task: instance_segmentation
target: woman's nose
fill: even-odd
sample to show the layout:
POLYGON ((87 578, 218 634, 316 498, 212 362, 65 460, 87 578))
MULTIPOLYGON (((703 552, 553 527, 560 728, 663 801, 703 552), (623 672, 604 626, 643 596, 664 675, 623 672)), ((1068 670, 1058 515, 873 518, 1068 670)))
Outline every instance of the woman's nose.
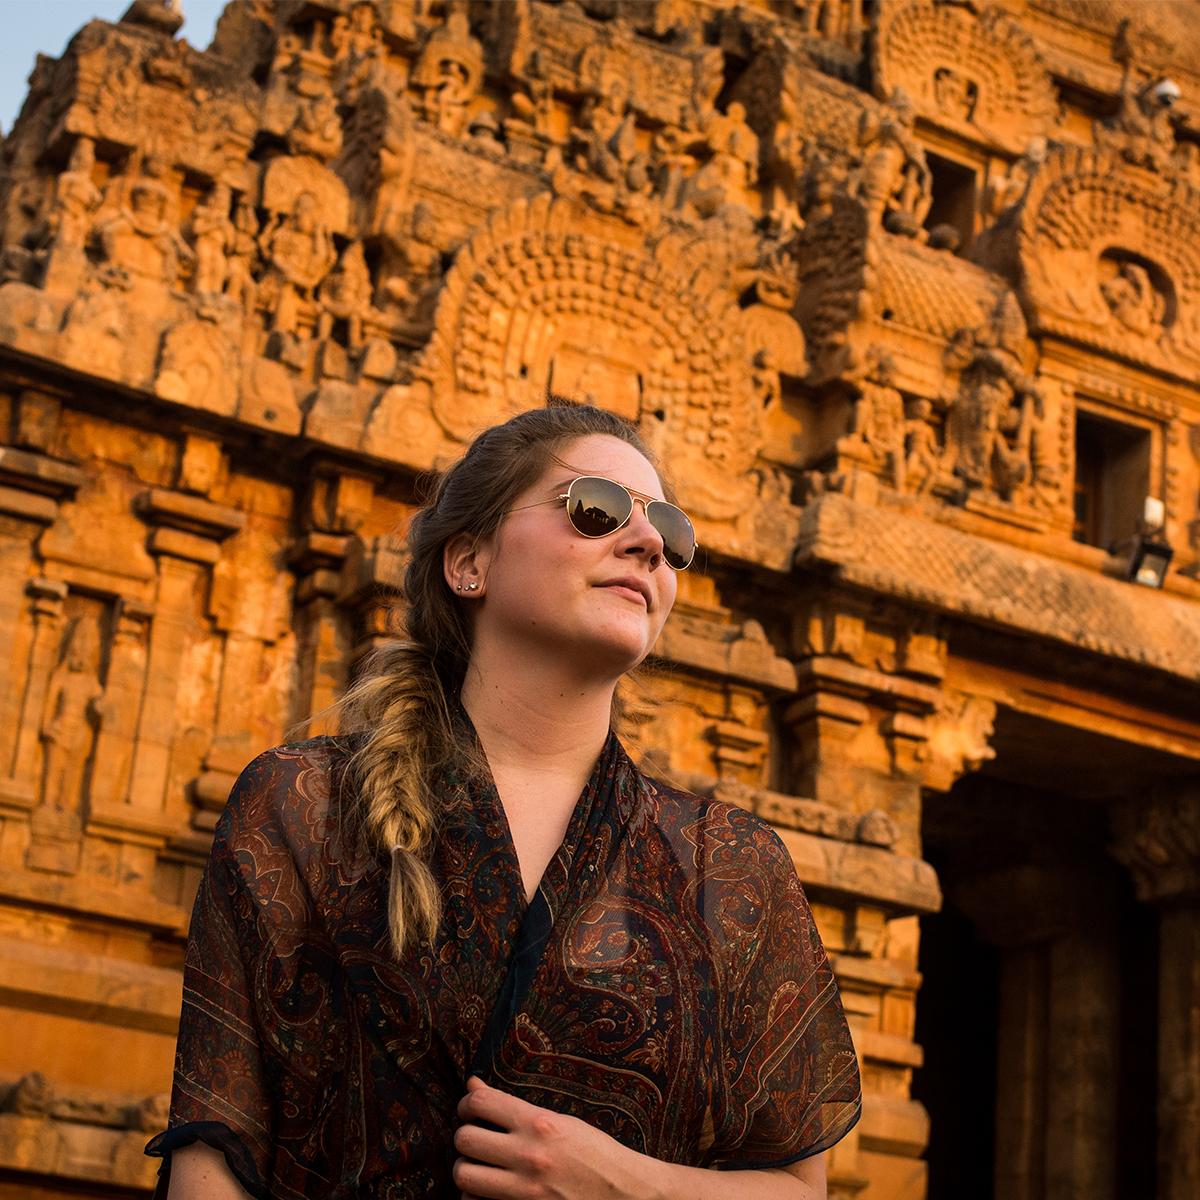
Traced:
POLYGON ((647 501, 634 496, 634 507, 627 525, 621 532, 627 536, 627 544, 621 547, 621 553, 634 553, 641 550, 649 553, 652 567, 662 560, 663 546, 662 536, 649 520, 647 510, 647 501))

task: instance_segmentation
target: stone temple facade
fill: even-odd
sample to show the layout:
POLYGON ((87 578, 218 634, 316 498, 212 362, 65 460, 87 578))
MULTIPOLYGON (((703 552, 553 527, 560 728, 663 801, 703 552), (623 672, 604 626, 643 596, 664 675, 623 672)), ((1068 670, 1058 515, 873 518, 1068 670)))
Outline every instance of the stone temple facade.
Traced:
POLYGON ((0 215, 0 1075, 0 1197, 143 1196, 155 1171, 140 1149, 164 1117, 189 907, 217 814, 241 765, 336 697, 364 652, 393 629, 406 523, 424 483, 480 427, 542 401, 547 385, 636 419, 696 517, 706 561, 685 575, 658 662, 624 697, 630 747, 678 782, 743 803, 775 824, 796 858, 835 965, 863 1064, 865 1117, 829 1160, 837 1200, 1107 1200, 1200 1197, 1200 4, 1119 0, 712 0, 233 0, 204 52, 175 38, 180 14, 158 0, 136 0, 121 23, 86 25, 58 60, 40 58, 4 152, 0 215), (1174 549, 1161 590, 1128 577, 1143 541, 1174 549))

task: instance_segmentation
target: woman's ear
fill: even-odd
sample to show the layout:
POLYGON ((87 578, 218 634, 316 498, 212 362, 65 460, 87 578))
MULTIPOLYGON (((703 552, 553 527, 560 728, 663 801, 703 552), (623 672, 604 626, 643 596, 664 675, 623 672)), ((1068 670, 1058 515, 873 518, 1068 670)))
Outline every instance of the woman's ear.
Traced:
POLYGON ((445 544, 443 555, 443 566, 445 579, 452 592, 463 597, 478 598, 482 594, 485 576, 486 542, 478 536, 460 532, 445 544))

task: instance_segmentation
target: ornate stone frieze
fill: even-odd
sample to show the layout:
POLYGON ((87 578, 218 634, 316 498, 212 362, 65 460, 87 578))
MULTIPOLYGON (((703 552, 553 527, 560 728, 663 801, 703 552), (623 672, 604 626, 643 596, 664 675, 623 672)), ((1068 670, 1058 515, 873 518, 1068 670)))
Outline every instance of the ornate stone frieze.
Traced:
POLYGON ((1200 356, 1200 192, 1183 178, 1165 176, 1133 166, 1113 153, 1065 147, 1050 154, 1031 181, 1019 211, 1014 263, 1024 307, 1033 331, 1058 335, 1145 365, 1186 376, 1195 374, 1200 356))
POLYGON ((834 567, 845 582, 929 607, 1059 641, 1105 657, 1190 678, 1200 673, 1200 615, 1189 601, 1136 588, 1069 564, 1034 558, 1002 543, 984 543, 970 535, 829 493, 805 507, 797 553, 797 564, 834 567))
POLYGON ((1045 62, 1034 39, 1006 10, 991 6, 982 7, 937 3, 932 0, 890 0, 883 4, 873 43, 872 63, 878 95, 889 95, 899 87, 911 97, 921 117, 976 140, 1013 152, 1020 152, 1032 137, 1046 135, 1057 119, 1057 102, 1045 62))
POLYGON ((449 435, 463 440, 483 423, 539 402, 549 387, 583 397, 603 395, 609 407, 643 424, 654 442, 675 445, 681 492, 701 515, 728 520, 748 502, 761 435, 758 413, 738 400, 750 390, 753 347, 737 336, 740 318, 729 280, 714 270, 694 270, 705 256, 704 240, 672 235, 650 239, 620 220, 599 221, 573 202, 544 195, 500 213, 459 254, 442 290, 433 335, 414 372, 417 386, 425 386, 436 416, 449 435))

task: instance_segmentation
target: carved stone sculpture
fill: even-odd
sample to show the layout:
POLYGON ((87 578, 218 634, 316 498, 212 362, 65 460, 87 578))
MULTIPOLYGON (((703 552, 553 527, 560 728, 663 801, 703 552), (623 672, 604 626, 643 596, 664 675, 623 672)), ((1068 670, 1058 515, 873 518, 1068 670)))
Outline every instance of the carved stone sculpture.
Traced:
POLYGON ((204 203, 193 209, 190 224, 196 263, 192 286, 199 295, 213 297, 222 293, 230 273, 229 253, 234 249, 235 229, 229 215, 231 196, 229 185, 218 183, 204 203))
POLYGON ((111 285, 127 289, 138 281, 175 287, 181 268, 191 268, 196 256, 171 220, 169 212, 170 194, 159 176, 161 168, 153 162, 148 162, 141 173, 129 181, 127 197, 116 215, 102 222, 96 230, 105 269, 102 277, 111 285))
POLYGON ((64 641, 60 663, 51 674, 45 694, 40 730, 44 758, 42 803, 53 810, 77 810, 81 799, 81 787, 94 726, 100 715, 98 705, 104 690, 97 676, 99 649, 98 631, 93 621, 81 619, 69 625, 64 641))
POLYGON ((293 334, 298 331, 301 308, 313 299, 314 292, 337 258, 330 232, 321 221, 316 199, 310 193, 301 193, 290 215, 276 217, 263 231, 260 237, 260 247, 269 271, 260 288, 260 299, 272 311, 272 328, 280 333, 293 334))

